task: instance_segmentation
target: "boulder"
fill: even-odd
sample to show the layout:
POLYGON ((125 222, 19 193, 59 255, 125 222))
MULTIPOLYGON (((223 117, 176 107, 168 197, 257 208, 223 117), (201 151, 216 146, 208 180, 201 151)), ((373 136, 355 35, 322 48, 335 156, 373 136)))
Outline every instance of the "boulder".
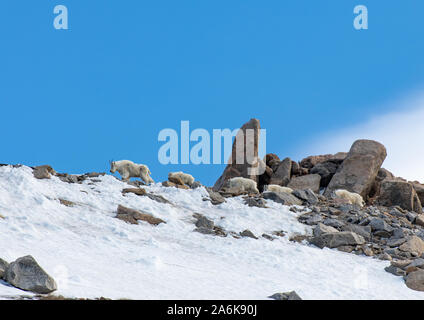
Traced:
POLYGON ((9 264, 4 260, 0 258, 0 279, 4 278, 5 272, 9 264))
POLYGON ((325 225, 322 223, 318 223, 314 229, 313 231, 313 235, 316 237, 318 237, 322 235, 322 234, 329 233, 335 233, 339 232, 338 230, 333 227, 325 225))
POLYGON ((408 274, 406 277, 406 284, 410 289, 418 291, 424 291, 424 270, 418 270, 408 274))
POLYGON ((214 226, 214 222, 211 220, 202 215, 198 215, 197 221, 195 223, 196 227, 199 228, 211 229, 212 230, 214 226))
POLYGON ((157 218, 149 214, 144 213, 136 210, 125 207, 121 205, 118 205, 117 213, 116 218, 132 224, 138 224, 138 221, 144 221, 150 224, 155 225, 159 225, 160 223, 164 223, 166 222, 161 219, 157 218))
POLYGON ((16 287, 23 290, 41 294, 47 294, 52 292, 57 289, 57 285, 54 279, 47 274, 38 264, 32 256, 24 256, 9 264, 6 270, 4 278, 7 282, 16 287))
POLYGON ((300 176, 296 177, 293 177, 290 181, 287 186, 292 189, 294 190, 298 190, 311 189, 314 193, 319 193, 320 184, 321 176, 318 174, 309 174, 307 175, 300 176))
POLYGON ((331 161, 327 161, 316 164, 310 171, 311 174, 319 174, 321 177, 320 183, 320 187, 327 187, 337 170, 339 166, 339 165, 331 161))
POLYGON ((302 298, 294 291, 290 291, 292 292, 278 293, 274 294, 268 297, 269 298, 276 300, 302 300, 302 298))
POLYGON ((38 166, 33 169, 33 174, 35 178, 40 179, 50 179, 52 174, 53 175, 56 174, 55 170, 49 165, 41 165, 43 166, 38 166))
POLYGON ((240 236, 245 237, 254 238, 252 239, 257 239, 259 238, 255 236, 250 230, 247 229, 240 233, 240 236))
POLYGON ((281 204, 290 206, 291 205, 302 205, 302 201, 296 197, 291 194, 285 193, 284 193, 265 192, 264 194, 263 192, 263 198, 266 199, 271 200, 273 201, 281 204))
POLYGON ((232 147, 232 153, 228 164, 220 178, 216 182, 213 188, 214 191, 218 191, 225 185, 226 181, 234 177, 242 177, 249 178, 257 182, 258 182, 258 176, 262 174, 259 169, 258 152, 260 133, 260 122, 256 119, 252 119, 243 125, 238 132, 232 147))
POLYGON ((386 148, 378 142, 371 140, 356 140, 353 144, 348 154, 332 178, 325 192, 325 196, 330 196, 332 192, 338 189, 343 189, 360 194, 366 200, 369 192, 372 187, 378 172, 387 155, 386 148))
POLYGON ((399 245, 399 250, 401 251, 410 253, 416 256, 421 256, 424 252, 424 241, 420 238, 419 237, 414 235, 407 241, 400 246, 399 245))
POLYGON ((339 164, 346 158, 347 154, 346 152, 339 152, 335 154, 330 154, 314 156, 310 156, 301 160, 300 162, 300 166, 304 168, 311 169, 319 163, 330 161, 334 163, 339 164))
POLYGON ((290 158, 285 158, 285 159, 278 163, 278 164, 272 174, 270 180, 269 184, 274 184, 282 186, 287 186, 290 180, 291 175, 292 161, 290 158))
POLYGON ((415 190, 411 184, 407 182, 396 180, 386 180, 381 183, 380 193, 377 199, 378 204, 386 207, 399 206, 404 209, 410 211, 414 211, 420 214, 422 213, 422 208, 421 203, 419 199, 415 190))
MULTIPOLYGON (((225 199, 220 193, 214 191, 210 188, 206 188, 206 190, 208 193, 209 194, 210 202, 214 205, 218 205, 227 201, 225 199)), ((205 199, 205 200, 209 200, 209 199, 205 199)))
POLYGON ((355 233, 346 231, 341 231, 343 232, 324 233, 309 240, 311 241, 309 242, 321 248, 327 247, 332 248, 336 248, 342 246, 350 246, 361 245, 365 243, 365 241, 363 237, 355 233))
POLYGON ((142 188, 126 188, 122 190, 122 194, 132 193, 136 195, 142 196, 146 195, 146 190, 142 188))
POLYGON ((313 205, 317 204, 319 201, 319 200, 315 193, 310 189, 306 189, 302 190, 294 190, 291 194, 305 202, 306 204, 313 205))
POLYGON ((421 203, 422 205, 424 202, 424 185, 418 182, 412 182, 412 184, 414 188, 421 203))

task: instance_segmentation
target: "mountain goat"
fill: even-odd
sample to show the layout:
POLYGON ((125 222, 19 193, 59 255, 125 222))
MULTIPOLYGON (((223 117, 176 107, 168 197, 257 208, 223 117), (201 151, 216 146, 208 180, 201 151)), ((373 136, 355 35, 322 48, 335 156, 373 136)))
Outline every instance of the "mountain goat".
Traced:
POLYGON ((237 190, 241 192, 258 193, 260 192, 257 188, 257 184, 254 180, 242 177, 235 177, 230 179, 229 179, 226 184, 229 189, 233 189, 237 190))
POLYGON ((362 196, 356 193, 353 193, 343 189, 339 189, 334 191, 335 196, 342 199, 347 200, 350 204, 357 205, 362 208, 365 204, 364 200, 363 200, 362 196))
POLYGON ((122 160, 120 161, 111 161, 110 163, 111 165, 110 172, 114 174, 117 170, 121 176, 122 180, 127 182, 132 177, 140 178, 145 184, 149 184, 154 183, 153 179, 150 176, 151 172, 147 166, 143 164, 137 164, 131 161, 127 160, 122 160))
POLYGON ((270 192, 281 193, 287 193, 291 194, 293 191, 294 190, 288 187, 285 187, 273 184, 269 184, 271 185, 265 185, 264 188, 264 192, 266 191, 270 192))
POLYGON ((191 186, 194 182, 195 178, 191 175, 180 171, 181 172, 170 172, 168 175, 168 180, 173 179, 171 178, 181 179, 182 182, 187 185, 191 186))

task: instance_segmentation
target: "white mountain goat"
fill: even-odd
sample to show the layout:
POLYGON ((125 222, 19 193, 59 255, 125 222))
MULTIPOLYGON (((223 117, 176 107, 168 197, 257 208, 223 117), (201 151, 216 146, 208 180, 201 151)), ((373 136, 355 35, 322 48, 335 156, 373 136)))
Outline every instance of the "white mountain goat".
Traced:
POLYGON ((265 185, 264 188, 264 192, 269 191, 267 192, 283 193, 287 193, 291 194, 293 191, 294 190, 288 187, 285 187, 273 184, 269 184, 271 185, 265 185))
POLYGON ((235 177, 230 179, 229 179, 226 184, 229 189, 231 189, 236 190, 240 192, 259 193, 259 191, 257 188, 257 184, 254 180, 242 177, 235 177))
POLYGON ((187 185, 192 186, 192 185, 194 182, 195 178, 191 175, 180 171, 181 172, 170 172, 168 175, 168 180, 174 178, 181 179, 182 182, 187 185))
POLYGON ((364 200, 363 200, 362 196, 356 193, 350 192, 346 190, 342 189, 339 189, 334 191, 335 196, 342 199, 347 200, 350 204, 357 205, 362 208, 365 204, 364 200))
POLYGON ((119 161, 110 161, 111 166, 110 171, 112 173, 119 172, 123 181, 129 181, 130 177, 140 178, 145 184, 149 184, 154 183, 153 179, 150 176, 151 172, 147 166, 143 164, 137 164, 131 161, 127 160, 123 160, 119 161))

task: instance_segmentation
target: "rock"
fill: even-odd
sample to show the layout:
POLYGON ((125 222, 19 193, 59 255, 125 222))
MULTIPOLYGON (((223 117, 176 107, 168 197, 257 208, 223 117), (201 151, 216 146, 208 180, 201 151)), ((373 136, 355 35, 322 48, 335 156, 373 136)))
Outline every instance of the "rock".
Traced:
POLYGON ((392 265, 391 265, 387 267, 386 266, 384 270, 396 276, 405 276, 406 274, 407 273, 403 270, 399 268, 392 265))
POLYGON ((59 202, 63 205, 67 206, 68 207, 74 207, 76 204, 74 202, 67 200, 63 199, 59 199, 59 202))
POLYGON ((210 188, 206 188, 206 189, 208 193, 210 198, 210 202, 214 205, 217 205, 226 202, 225 198, 220 194, 219 193, 214 191, 210 188))
POLYGON ((300 243, 301 243, 305 240, 309 239, 310 238, 306 235, 299 234, 296 234, 292 235, 289 239, 289 241, 300 243))
POLYGON ((172 182, 168 181, 164 181, 163 183, 162 181, 162 186, 167 187, 175 187, 181 189, 189 189, 191 188, 185 185, 176 184, 172 182))
POLYGON ((353 144, 348 154, 332 178, 325 192, 325 196, 329 197, 334 190, 343 189, 360 194, 365 200, 374 182, 378 172, 387 154, 386 149, 382 144, 372 140, 356 140, 353 144))
POLYGON ((371 227, 371 231, 384 231, 390 234, 393 232, 393 228, 386 223, 383 219, 377 218, 372 218, 369 223, 368 225, 371 227))
POLYGON ((290 194, 286 193, 285 193, 284 193, 265 192, 264 194, 263 192, 263 198, 266 199, 271 200, 273 201, 281 204, 290 206, 291 205, 302 205, 302 201, 290 194))
POLYGON ((84 176, 88 178, 96 178, 101 176, 105 176, 107 174, 103 172, 100 173, 96 172, 87 172, 89 173, 85 173, 84 176))
POLYGON ((341 232, 325 233, 311 239, 309 242, 321 248, 326 247, 332 248, 336 248, 341 246, 352 245, 361 245, 365 243, 364 237, 352 232, 345 231, 341 232))
POLYGON ((420 214, 422 213, 422 208, 421 203, 411 183, 395 180, 386 180, 381 183, 380 191, 380 195, 377 199, 378 204, 382 206, 391 207, 397 205, 406 210, 410 211, 414 211, 420 214))
POLYGON ((249 230, 247 229, 245 230, 239 234, 241 235, 239 236, 252 238, 255 239, 259 239, 249 230))
POLYGON ((264 186, 270 184, 272 173, 273 175, 273 171, 269 166, 265 166, 265 172, 261 175, 259 177, 257 186, 259 191, 262 192, 263 192, 264 188, 264 186))
POLYGON ((371 227, 367 226, 359 226, 355 224, 347 224, 349 225, 344 225, 342 228, 343 231, 350 231, 360 235, 361 236, 367 241, 370 241, 371 237, 371 227))
POLYGON ((424 259, 422 258, 418 258, 414 260, 405 268, 412 267, 416 267, 420 268, 424 267, 424 259))
POLYGON ((415 224, 420 226, 424 227, 424 214, 422 214, 418 215, 415 219, 415 224))
POLYGON ((53 175, 56 174, 56 173, 52 167, 48 165, 41 165, 43 166, 38 166, 33 169, 33 174, 36 179, 50 179, 52 174, 53 175))
POLYGON ((319 200, 315 193, 310 189, 306 189, 302 190, 294 190, 291 194, 305 202, 306 204, 313 205, 317 204, 319 201, 319 200))
POLYGON ((416 192, 419 199, 420 199, 420 203, 423 204, 424 202, 424 184, 422 184, 418 182, 414 181, 415 182, 412 182, 413 187, 416 192))
POLYGON ((259 167, 258 151, 260 130, 260 122, 256 119, 252 119, 243 125, 238 132, 232 147, 232 154, 228 164, 220 178, 216 182, 213 188, 214 191, 218 191, 225 185, 226 181, 234 177, 242 177, 249 178, 257 182, 258 182, 258 176, 262 174, 259 167))
POLYGON ((310 169, 317 165, 319 163, 330 161, 339 164, 346 158, 347 154, 348 153, 342 152, 340 152, 334 155, 330 154, 314 156, 310 156, 302 160, 301 159, 300 165, 301 167, 310 169))
POLYGON ((80 178, 76 175, 63 174, 59 174, 58 176, 61 181, 68 183, 77 183, 81 181, 83 181, 83 179, 78 179, 80 178))
POLYGON ((52 292, 56 290, 57 286, 55 280, 46 273, 38 264, 32 256, 24 256, 9 264, 9 265, 6 269, 5 275, 4 277, 7 282, 16 287, 23 290, 43 294, 47 294, 52 292))
POLYGON ((199 181, 194 181, 190 187, 191 189, 195 189, 199 188, 203 186, 199 181))
POLYGON ((291 164, 291 176, 295 176, 300 175, 301 172, 299 163, 295 161, 292 161, 291 164))
POLYGON ((409 273, 406 278, 406 284, 410 289, 418 291, 424 291, 424 270, 417 270, 417 271, 409 273))
POLYGON ((144 213, 136 210, 125 207, 121 205, 118 205, 117 214, 116 218, 132 224, 138 224, 138 221, 144 221, 152 225, 159 225, 160 223, 164 223, 166 222, 161 219, 157 218, 149 214, 144 213))
POLYGON ((294 190, 298 190, 311 189, 314 193, 319 193, 320 182, 321 176, 318 174, 309 174, 303 176, 293 177, 290 181, 287 186, 293 189, 294 190))
POLYGON ((150 193, 146 193, 145 196, 146 196, 150 199, 157 202, 167 204, 171 204, 172 206, 172 203, 168 200, 162 196, 161 195, 157 195, 150 193))
POLYGON ((404 252, 408 252, 412 254, 417 256, 421 256, 424 252, 424 241, 418 237, 416 236, 412 236, 409 240, 400 246, 399 249, 400 250, 404 252))
POLYGON ((290 291, 292 292, 278 293, 276 293, 268 297, 269 298, 276 300, 302 300, 298 294, 294 291, 290 291))
POLYGON ((4 260, 0 258, 0 279, 4 278, 5 272, 9 264, 4 260))
POLYGON ((136 195, 142 196, 146 195, 146 190, 142 188, 126 188, 122 190, 122 194, 132 193, 136 195))
POLYGON ((326 162, 319 163, 314 166, 310 171, 311 174, 318 174, 321 176, 320 183, 320 187, 327 187, 332 178, 336 172, 339 166, 339 165, 333 162, 329 161, 324 161, 326 162))
POLYGON ((276 168, 271 176, 270 180, 270 184, 274 184, 282 186, 287 186, 290 180, 291 174, 292 161, 290 158, 286 158, 280 162, 276 168))
POLYGON ((327 226, 331 226, 331 227, 340 229, 346 224, 336 219, 330 218, 326 218, 323 222, 323 224, 327 226))
POLYGON ((196 228, 195 227, 194 232, 196 232, 204 234, 215 235, 215 231, 212 229, 201 227, 200 228, 196 228))
POLYGON ((250 207, 253 207, 266 208, 266 202, 261 198, 257 198, 249 197, 244 200, 244 203, 250 207))
POLYGON ((338 230, 330 226, 327 226, 322 223, 318 223, 316 227, 314 228, 313 233, 314 236, 317 237, 321 236, 322 234, 329 233, 335 233, 339 232, 338 230))
POLYGON ((214 222, 211 220, 202 215, 199 215, 195 224, 196 226, 196 227, 200 228, 211 229, 212 230, 214 226, 214 222))

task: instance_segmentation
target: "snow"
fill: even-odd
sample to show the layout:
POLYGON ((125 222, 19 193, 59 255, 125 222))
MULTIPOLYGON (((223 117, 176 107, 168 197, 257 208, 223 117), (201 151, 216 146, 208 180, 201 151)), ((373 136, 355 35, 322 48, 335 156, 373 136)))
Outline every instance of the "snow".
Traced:
MULTIPOLYGON (((320 249, 305 243, 296 243, 288 241, 289 235, 311 233, 310 227, 299 223, 296 218, 302 212, 294 213, 285 206, 267 200, 268 208, 247 207, 240 196, 217 206, 202 200, 207 194, 206 189, 186 190, 162 187, 158 184, 146 187, 147 191, 164 196, 175 205, 162 204, 145 197, 132 194, 122 195, 121 190, 130 186, 109 175, 86 180, 81 184, 64 183, 56 177, 46 180, 35 180, 29 167, 16 168, 5 166, 0 168, 0 214, 6 218, 0 220, 0 257, 10 262, 24 255, 32 255, 37 261, 58 283, 58 289, 54 294, 70 297, 94 298, 98 297, 140 299, 264 299, 277 292, 296 291, 303 299, 424 299, 424 293, 408 289, 401 278, 383 271, 388 262, 329 249, 320 249), (210 236, 195 232, 193 213, 203 214, 228 231, 239 232, 249 228, 256 236, 282 230, 288 234, 275 240, 210 236), (138 225, 131 225, 115 218, 118 204, 150 213, 166 222, 155 227, 143 222, 138 225), (66 207, 59 202, 59 198, 78 203, 73 207, 66 207)), ((0 282, 0 298, 30 294, 0 282)))

